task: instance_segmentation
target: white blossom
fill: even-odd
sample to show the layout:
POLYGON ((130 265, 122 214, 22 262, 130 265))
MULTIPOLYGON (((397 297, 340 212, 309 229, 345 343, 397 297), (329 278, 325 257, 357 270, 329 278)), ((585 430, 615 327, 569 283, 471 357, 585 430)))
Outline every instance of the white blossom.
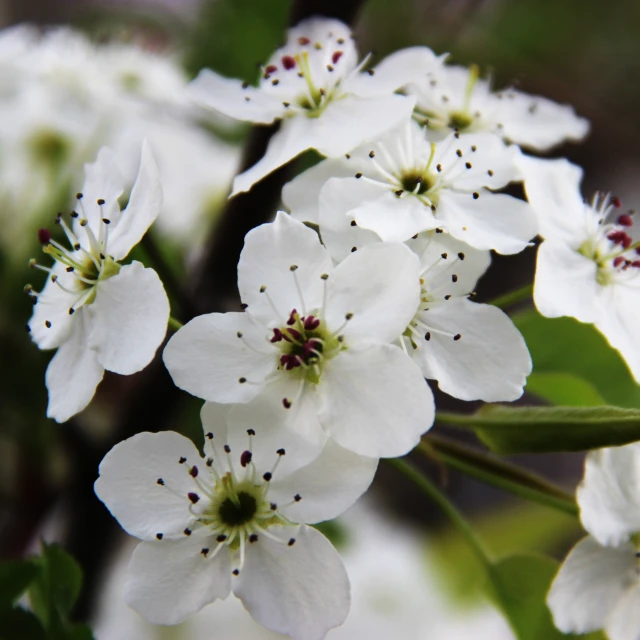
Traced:
POLYGON ((341 624, 349 611, 349 580, 336 550, 320 532, 306 525, 335 517, 347 508, 369 487, 378 461, 350 453, 329 441, 316 461, 307 467, 285 469, 286 459, 298 459, 300 448, 277 446, 267 429, 264 435, 259 423, 245 433, 227 428, 228 406, 209 404, 203 406, 204 458, 189 439, 173 432, 141 433, 115 446, 101 464, 94 490, 127 532, 143 540, 133 554, 124 591, 126 601, 148 621, 158 624, 176 624, 215 600, 226 598, 232 590, 255 620, 267 628, 303 640, 321 640, 330 629, 341 624))
POLYGON ((164 361, 176 385, 197 396, 214 402, 237 403, 229 418, 238 429, 269 418, 277 426, 300 435, 316 448, 322 447, 328 434, 344 447, 362 455, 389 457, 402 455, 412 449, 432 423, 434 415, 433 398, 418 367, 395 343, 415 313, 419 297, 419 260, 402 244, 380 243, 361 249, 334 268, 329 252, 320 244, 317 234, 281 211, 273 224, 265 224, 247 234, 238 269, 238 285, 246 312, 202 315, 188 323, 173 336, 164 351, 164 361))
POLYGON ((640 501, 636 492, 640 478, 640 445, 635 443, 626 446, 591 452, 587 455, 585 475, 577 493, 582 524, 590 535, 579 542, 569 554, 555 579, 548 596, 548 603, 557 626, 562 632, 585 633, 604 628, 609 640, 638 640, 640 625, 640 501))
POLYGON ((535 96, 510 88, 498 91, 492 89, 491 82, 480 78, 478 68, 443 65, 407 88, 407 94, 417 97, 414 118, 436 132, 448 132, 453 129, 466 133, 491 132, 510 142, 530 150, 545 151, 565 141, 580 142, 589 132, 589 121, 577 116, 571 106, 559 104, 539 96, 535 96))
POLYGON ((120 263, 141 239, 160 211, 162 200, 162 192, 153 155, 145 143, 139 173, 126 209, 121 212, 117 201, 123 190, 123 180, 110 150, 102 148, 95 163, 86 165, 86 178, 82 193, 78 193, 76 210, 70 215, 74 222, 70 227, 60 213, 56 219, 72 247, 67 249, 43 229, 39 233, 44 252, 56 261, 53 267, 39 265, 33 258, 31 265, 49 274, 44 289, 39 294, 28 284, 27 291, 34 297, 35 307, 28 328, 34 341, 41 349, 58 349, 46 372, 49 401, 47 415, 62 423, 87 406, 106 370, 126 375, 142 370, 152 359, 165 334, 169 313, 169 304, 162 284, 156 272, 135 261, 125 266, 120 263))
POLYGON ((583 202, 580 192, 581 169, 565 160, 538 160, 531 158, 521 158, 527 197, 539 218, 541 234, 545 240, 539 248, 534 289, 534 301, 540 313, 548 317, 571 316, 582 322, 595 324, 612 346, 620 352, 636 380, 640 380, 640 325, 637 321, 640 310, 640 243, 635 234, 632 212, 620 213, 619 199, 597 192, 590 202, 583 202))
POLYGON ((368 57, 358 64, 358 56, 351 32, 346 25, 336 20, 316 17, 305 20, 289 31, 286 44, 276 51, 264 67, 258 87, 220 76, 209 70, 203 70, 190 87, 190 95, 196 102, 236 119, 265 124, 281 120, 281 127, 273 137, 263 158, 234 181, 233 194, 249 190, 253 184, 307 149, 315 149, 325 156, 339 156, 367 140, 372 140, 412 114, 415 98, 395 94, 396 90, 439 66, 440 60, 427 47, 414 47, 397 52, 384 59, 374 69, 362 70, 367 64, 368 57))
POLYGON ((511 196, 491 192, 505 186, 519 174, 515 160, 520 153, 516 146, 509 147, 493 134, 451 135, 441 142, 433 142, 428 131, 408 119, 405 124, 370 144, 364 145, 340 159, 328 159, 313 167, 285 186, 282 199, 298 219, 318 223, 319 191, 330 176, 349 176, 333 183, 334 197, 353 203, 349 213, 359 228, 375 232, 382 240, 402 242, 423 231, 439 229, 477 249, 492 249, 504 254, 518 253, 524 249, 537 230, 535 218, 527 203, 511 196))

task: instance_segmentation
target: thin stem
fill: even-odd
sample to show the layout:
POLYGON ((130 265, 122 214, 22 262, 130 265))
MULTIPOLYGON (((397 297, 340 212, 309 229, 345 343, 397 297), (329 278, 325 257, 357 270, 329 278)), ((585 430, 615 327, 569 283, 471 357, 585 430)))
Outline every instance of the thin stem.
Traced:
POLYGON ((533 291, 533 285, 531 284, 497 297, 490 301, 489 304, 496 306, 502 309, 509 307, 521 302, 527 301, 531 298, 533 291))
POLYGON ((490 569, 492 562, 467 521, 457 509, 437 487, 411 463, 404 459, 386 459, 387 463, 394 467, 408 478, 439 506, 466 540, 475 553, 478 559, 485 568, 490 569))
POLYGON ((445 464, 471 477, 524 498, 564 512, 574 516, 579 516, 579 510, 572 496, 545 479, 514 465, 472 448, 442 437, 430 435, 424 438, 418 449, 428 457, 445 464))
POLYGON ((168 321, 168 325, 172 330, 177 331, 183 327, 183 323, 171 316, 168 321))
POLYGON ((473 414, 462 414, 438 411, 435 420, 435 424, 444 424, 448 426, 460 427, 466 429, 473 429, 476 423, 473 414))

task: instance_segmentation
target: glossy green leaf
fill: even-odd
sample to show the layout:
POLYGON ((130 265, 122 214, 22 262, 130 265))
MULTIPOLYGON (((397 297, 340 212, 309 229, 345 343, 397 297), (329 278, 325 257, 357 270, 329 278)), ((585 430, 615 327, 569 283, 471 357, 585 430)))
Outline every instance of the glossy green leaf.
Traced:
POLYGON ((608 404, 592 384, 575 375, 567 373, 543 372, 534 372, 528 378, 525 391, 545 400, 554 405, 571 406, 600 406, 608 404))
POLYGON ((40 570, 38 566, 33 562, 29 561, 5 561, 0 563, 0 606, 11 605, 27 588, 37 576, 40 570))

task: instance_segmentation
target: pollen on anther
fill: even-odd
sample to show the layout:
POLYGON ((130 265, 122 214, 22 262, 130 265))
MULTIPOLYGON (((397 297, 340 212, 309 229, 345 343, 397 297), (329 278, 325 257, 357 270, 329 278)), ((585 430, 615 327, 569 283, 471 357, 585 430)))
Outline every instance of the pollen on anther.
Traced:
POLYGON ((181 464, 182 464, 186 462, 187 458, 185 457, 180 457, 178 461, 180 465, 181 464))
POLYGON ((465 259, 465 254, 462 252, 460 252, 457 254, 459 259, 462 261, 465 259))
POLYGON ((270 508, 272 511, 276 511, 277 509, 277 504, 275 503, 270 503, 270 508))
POLYGON ((493 170, 489 169, 487 172, 490 177, 493 177, 494 173, 493 170))
POLYGON ((444 300, 448 301, 452 296, 449 294, 448 294, 444 296, 444 300))
POLYGON ((45 325, 47 328, 51 328, 52 327, 52 323, 48 320, 45 321, 45 325))
POLYGON ((240 463, 243 468, 244 468, 251 462, 252 458, 252 452, 247 450, 245 450, 241 455, 240 459, 240 463))
POLYGON ((227 535, 223 534, 221 534, 217 536, 216 540, 218 543, 222 543, 223 542, 227 539, 227 535))
POLYGON ((194 504, 196 504, 200 499, 199 495, 197 493, 191 492, 187 494, 188 499, 194 504))
POLYGON ((458 281, 458 277, 457 274, 452 274, 451 278, 453 283, 456 283, 458 281))
POLYGON ((257 542, 258 538, 258 535, 256 534, 251 534, 249 537, 249 541, 250 543, 254 543, 257 542))
POLYGON ((369 155, 370 158, 374 158, 375 157, 375 153, 374 150, 371 150, 368 155, 369 155))
POLYGON ((298 268, 298 265, 291 265, 289 269, 290 269, 291 272, 295 272, 298 268))
POLYGON ((367 73, 371 76, 373 76, 375 74, 375 70, 374 69, 371 69, 367 70, 367 73))
POLYGON ((209 549, 207 548, 202 548, 200 553, 206 558, 209 552, 209 549))
POLYGON ((322 275, 320 276, 322 280, 327 280, 329 277, 329 275, 325 273, 324 274, 320 274, 322 275))
POLYGON ((231 449, 229 445, 227 444, 225 444, 223 448, 226 453, 230 453, 231 451, 231 449))
POLYGON ((164 480, 162 478, 158 478, 157 480, 157 484, 161 486, 164 486, 165 484, 164 480))
POLYGON ((196 478, 197 477, 199 472, 197 466, 193 465, 189 471, 189 474, 194 478, 196 478))
POLYGON ((283 398, 282 400, 282 404, 285 409, 290 409, 292 405, 292 401, 287 398, 283 398))
POLYGON ((456 334, 453 338, 454 341, 456 341, 460 340, 462 336, 460 335, 462 334, 456 334))
POLYGON ((288 542, 288 546, 290 547, 294 545, 296 541, 295 538, 290 538, 288 542))
POLYGON ((441 164, 437 164, 436 169, 439 172, 443 171, 442 170, 442 166, 441 164))
POLYGON ((355 246, 351 248, 351 252, 353 253, 353 252, 357 251, 357 247, 355 246))
POLYGON ((239 571, 238 569, 234 569, 232 572, 232 573, 234 576, 238 576, 240 572, 239 571))
POLYGON ((471 169, 472 168, 472 164, 470 162, 466 162, 465 165, 465 166, 467 169, 471 169))
POLYGON ((426 332, 424 338, 426 341, 430 341, 431 337, 431 336, 430 332, 426 332))
POLYGON ((207 467, 211 467, 212 466, 214 461, 213 460, 212 458, 208 458, 206 461, 206 465, 207 467))
POLYGON ((158 540, 162 540, 163 538, 163 533, 158 533, 157 532, 156 537, 158 540))
POLYGON ((395 195, 398 197, 401 197, 404 192, 404 190, 400 189, 395 191, 395 195))
POLYGON ((272 478, 272 473, 270 472, 265 472, 263 475, 263 479, 267 482, 269 482, 272 478))
POLYGON ((458 157, 462 157, 463 154, 461 150, 459 149, 456 150, 456 154, 458 157))
POLYGON ((250 436, 255 436, 256 434, 255 430, 251 428, 249 429, 247 429, 247 434, 250 436))
POLYGON ((81 200, 83 197, 83 193, 80 193, 80 192, 76 194, 76 198, 77 200, 81 200))
POLYGON ((183 532, 184 535, 186 536, 190 536, 192 532, 192 530, 188 528, 185 528, 183 532))
POLYGON ((355 174, 355 178, 358 179, 360 179, 361 178, 363 174, 360 172, 359 172, 355 174))
POLYGON ((441 256, 442 259, 447 259, 448 255, 446 252, 444 253, 442 253, 441 256))
POLYGON ((473 192, 472 196, 474 200, 477 200, 479 197, 479 193, 477 192, 473 192))
POLYGON ((354 314, 351 312, 350 312, 345 315, 345 320, 349 321, 350 320, 353 318, 354 314))
POLYGON ((294 497, 294 501, 296 502, 300 502, 302 499, 302 497, 298 494, 297 493, 294 497))
POLYGON ((238 382, 241 384, 243 384, 247 382, 247 379, 244 377, 242 377, 238 379, 238 382))

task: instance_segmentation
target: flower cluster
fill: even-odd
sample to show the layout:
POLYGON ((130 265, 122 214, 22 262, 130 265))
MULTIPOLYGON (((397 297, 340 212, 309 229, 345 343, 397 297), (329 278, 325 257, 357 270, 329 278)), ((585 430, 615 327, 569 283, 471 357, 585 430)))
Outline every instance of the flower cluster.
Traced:
MULTIPOLYGON (((509 89, 494 93, 475 68, 451 67, 425 46, 399 51, 372 67, 368 56, 360 60, 350 28, 335 20, 313 17, 290 30, 285 44, 262 66, 257 87, 203 70, 186 92, 194 102, 217 113, 253 123, 281 123, 261 160, 234 179, 234 196, 310 148, 325 158, 286 184, 281 195, 286 211, 247 233, 237 269, 242 310, 199 315, 173 333, 161 356, 176 386, 203 400, 204 449, 174 432, 140 433, 114 447, 102 462, 94 490, 127 532, 141 539, 131 561, 124 599, 145 618, 157 624, 174 624, 233 591, 256 621, 273 631, 301 639, 318 640, 344 621, 349 609, 349 581, 336 550, 312 524, 339 516, 368 489, 380 460, 409 454, 435 422, 435 401, 428 379, 455 399, 509 402, 520 398, 533 365, 524 339, 508 316, 496 306, 476 302, 475 286, 490 266, 490 250, 507 256, 524 251, 538 234, 545 239, 538 253, 534 303, 545 316, 569 315, 596 325, 623 355, 639 380, 637 313, 640 262, 631 213, 620 214, 618 200, 599 195, 586 206, 577 193, 580 171, 565 161, 536 159, 524 154, 585 137, 589 125, 570 108, 509 89), (524 183, 527 201, 513 195, 512 183, 524 183)), ((56 220, 71 243, 67 249, 43 229, 40 234, 45 253, 56 261, 54 267, 32 263, 50 274, 42 292, 27 288, 37 304, 28 328, 39 347, 58 350, 48 369, 49 415, 62 422, 87 406, 105 370, 127 375, 146 367, 164 339, 170 309, 157 273, 139 263, 122 264, 161 210, 160 179, 149 146, 145 142, 138 177, 124 212, 117 201, 126 189, 114 155, 104 148, 87 170, 87 180, 68 223, 61 214, 56 220)), ((637 620, 628 580, 638 572, 634 542, 640 524, 626 520, 626 493, 605 474, 615 472, 614 451, 592 456, 580 498, 585 526, 594 535, 573 551, 549 596, 559 627, 581 632, 599 626, 616 603, 602 598, 586 623, 566 603, 583 577, 584 554, 615 563, 621 612, 637 620), (616 511, 605 532, 598 511, 604 490, 616 493, 616 511), (600 544, 624 545, 603 552, 600 544)), ((624 614, 612 613, 611 629, 622 629, 624 614)), ((587 597, 600 599, 599 591, 586 589, 587 597)), ((611 638, 632 638, 614 630, 611 638)))

